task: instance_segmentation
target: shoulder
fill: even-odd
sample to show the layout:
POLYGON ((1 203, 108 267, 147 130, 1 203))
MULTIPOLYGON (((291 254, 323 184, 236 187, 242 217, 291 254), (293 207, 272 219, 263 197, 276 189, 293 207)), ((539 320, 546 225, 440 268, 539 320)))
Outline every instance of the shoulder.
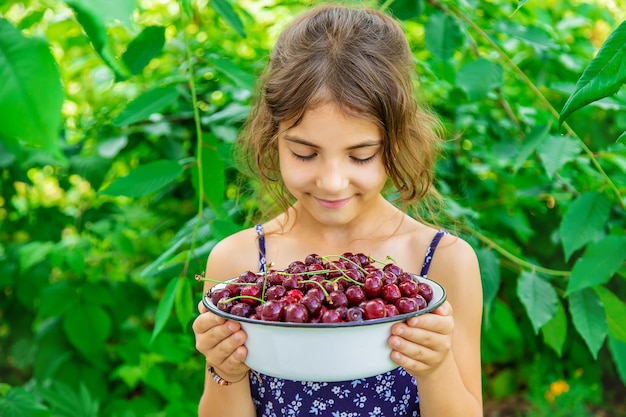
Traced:
POLYGON ((254 226, 240 231, 229 236, 218 242, 213 248, 208 256, 205 273, 206 278, 218 281, 223 281, 237 276, 246 271, 258 271, 259 265, 259 259, 258 236, 254 226))
POLYGON ((475 250, 469 243, 460 237, 452 234, 445 234, 442 238, 434 254, 428 277, 443 285, 447 292, 450 299, 451 303, 459 305, 465 304, 482 303, 482 285, 478 260, 475 250))

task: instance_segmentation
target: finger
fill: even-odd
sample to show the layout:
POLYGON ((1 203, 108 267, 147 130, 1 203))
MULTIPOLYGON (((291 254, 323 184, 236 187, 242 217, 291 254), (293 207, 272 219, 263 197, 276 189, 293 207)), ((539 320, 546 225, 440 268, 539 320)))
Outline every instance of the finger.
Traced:
POLYGON ((390 336, 389 342, 392 348, 405 352, 409 356, 415 356, 414 349, 421 348, 425 348, 439 352, 446 352, 451 348, 452 340, 451 334, 447 333, 439 333, 421 328, 410 327, 406 325, 390 336))
POLYGON ((453 309, 451 304, 447 301, 446 301, 436 309, 432 313, 444 316, 451 316, 453 312, 453 309))
POLYGON ((210 329, 218 325, 226 323, 225 319, 211 313, 207 312, 199 315, 192 323, 192 328, 195 334, 199 334, 207 332, 210 329))
POLYGON ((247 337, 244 331, 241 330, 234 333, 228 337, 222 340, 209 352, 209 356, 207 356, 207 362, 213 364, 228 373, 233 374, 240 373, 245 365, 244 364, 247 354, 247 350, 244 345, 247 337))
POLYGON ((399 365, 413 373, 418 373, 423 372, 440 362, 441 355, 440 353, 425 347, 413 344, 401 343, 392 349, 391 359, 399 365))
POLYGON ((201 300, 198 304, 198 310, 200 314, 201 314, 205 313, 209 311, 202 301, 201 300))
POLYGON ((410 318, 405 322, 395 323, 391 330, 392 334, 402 335, 402 332, 411 332, 411 329, 422 329, 422 330, 439 334, 448 335, 452 334, 454 327, 454 321, 452 316, 443 316, 436 314, 429 313, 416 317, 410 318))

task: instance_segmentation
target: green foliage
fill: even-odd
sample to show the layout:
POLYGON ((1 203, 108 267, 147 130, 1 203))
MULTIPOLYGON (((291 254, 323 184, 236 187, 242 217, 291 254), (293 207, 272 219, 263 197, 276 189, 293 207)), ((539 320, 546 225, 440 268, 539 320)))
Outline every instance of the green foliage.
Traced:
MULTIPOLYGON (((190 326, 202 288, 195 280, 217 240, 252 224, 259 214, 255 183, 241 182, 230 149, 249 110, 252 87, 283 20, 307 7, 307 3, 277 0, 273 3, 186 0, 166 2, 33 1, 0 3, 0 80, 0 125, 0 401, 0 414, 10 416, 193 416, 203 385, 203 360, 196 352, 190 326)), ((420 94, 443 118, 450 138, 437 168, 438 186, 447 202, 442 221, 469 240, 479 255, 484 289, 483 354, 486 399, 522 393, 535 404, 529 415, 556 415, 564 408, 585 416, 586 407, 623 394, 626 377, 626 212, 625 83, 624 23, 602 5, 584 2, 517 2, 396 1, 372 2, 401 19, 414 51, 420 94)))

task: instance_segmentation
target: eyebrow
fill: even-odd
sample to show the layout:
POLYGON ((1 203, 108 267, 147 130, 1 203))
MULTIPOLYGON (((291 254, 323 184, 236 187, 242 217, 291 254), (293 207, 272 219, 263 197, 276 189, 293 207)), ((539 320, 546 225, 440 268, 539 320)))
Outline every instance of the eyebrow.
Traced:
MULTIPOLYGON (((348 150, 360 149, 362 148, 378 146, 382 145, 382 140, 367 140, 348 147, 348 150)), ((319 148, 319 146, 315 144, 296 136, 286 135, 282 138, 287 141, 307 146, 314 148, 319 148)))

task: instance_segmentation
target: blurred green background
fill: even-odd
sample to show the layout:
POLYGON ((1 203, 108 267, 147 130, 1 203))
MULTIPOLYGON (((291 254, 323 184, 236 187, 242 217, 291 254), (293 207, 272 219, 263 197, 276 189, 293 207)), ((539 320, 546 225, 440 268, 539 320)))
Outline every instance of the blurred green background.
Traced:
MULTIPOLYGON (((204 360, 195 350, 191 325, 203 287, 196 280, 214 243, 254 222, 260 213, 256 182, 241 179, 230 152, 248 110, 254 82, 278 33, 291 17, 315 3, 311 1, 135 0, 4 0, 0 5, 0 416, 194 416, 204 379, 204 360)), ((414 52, 419 95, 440 115, 448 130, 445 152, 437 166, 437 185, 446 202, 438 221, 470 241, 480 258, 484 290, 483 357, 485 416, 626 416, 626 88, 626 5, 619 1, 396 0, 362 2, 387 11, 402 21, 414 52)))

